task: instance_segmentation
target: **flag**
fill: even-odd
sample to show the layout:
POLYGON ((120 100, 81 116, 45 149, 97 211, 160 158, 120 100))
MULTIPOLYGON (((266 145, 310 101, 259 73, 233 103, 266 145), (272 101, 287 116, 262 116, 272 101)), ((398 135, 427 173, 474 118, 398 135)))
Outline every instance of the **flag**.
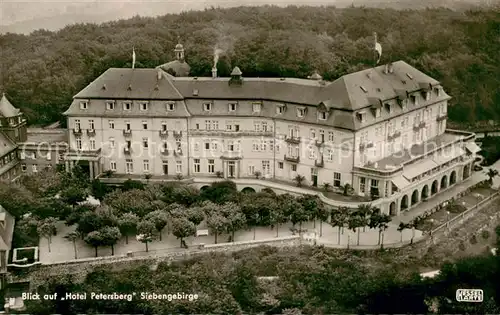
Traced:
POLYGON ((377 65, 380 61, 382 53, 382 48, 381 44, 377 41, 377 35, 378 34, 374 33, 375 44, 374 49, 376 51, 377 55, 377 59, 376 63, 377 65))
POLYGON ((133 48, 132 59, 132 69, 134 69, 135 65, 136 58, 135 49, 136 48, 133 48))

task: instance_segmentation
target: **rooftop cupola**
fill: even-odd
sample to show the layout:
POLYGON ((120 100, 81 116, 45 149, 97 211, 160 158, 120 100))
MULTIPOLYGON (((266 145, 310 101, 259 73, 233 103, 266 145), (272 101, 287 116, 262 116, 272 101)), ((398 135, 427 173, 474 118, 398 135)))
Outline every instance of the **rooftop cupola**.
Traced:
POLYGON ((321 75, 316 71, 314 71, 314 73, 312 75, 308 76, 308 79, 319 81, 323 79, 321 75))
POLYGON ((238 66, 234 67, 230 75, 231 75, 231 77, 229 81, 229 84, 232 85, 232 84, 241 85, 242 83, 242 73, 238 66))

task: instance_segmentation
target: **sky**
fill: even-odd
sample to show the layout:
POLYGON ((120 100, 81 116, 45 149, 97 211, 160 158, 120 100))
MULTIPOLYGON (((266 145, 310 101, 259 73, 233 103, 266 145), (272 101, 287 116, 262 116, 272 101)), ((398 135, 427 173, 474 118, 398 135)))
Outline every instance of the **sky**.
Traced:
POLYGON ((353 4, 360 5, 374 6, 381 5, 385 7, 397 6, 403 3, 412 7, 421 3, 429 3, 451 7, 460 2, 477 3, 485 3, 500 2, 500 0, 308 0, 186 0, 80 0, 76 1, 60 0, 0 0, 0 33, 8 32, 23 33, 28 33, 36 29, 43 28, 50 30, 57 30, 69 24, 87 22, 99 23, 113 20, 129 18, 135 15, 148 16, 154 16, 191 10, 202 10, 211 6, 220 7, 232 7, 244 5, 259 5, 270 4, 286 6, 291 4, 302 5, 335 5, 343 7, 353 4))

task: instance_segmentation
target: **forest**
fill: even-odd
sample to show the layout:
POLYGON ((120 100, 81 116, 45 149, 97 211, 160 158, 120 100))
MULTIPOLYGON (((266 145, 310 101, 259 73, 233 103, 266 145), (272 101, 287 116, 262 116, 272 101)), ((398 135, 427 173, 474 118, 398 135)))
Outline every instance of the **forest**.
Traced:
POLYGON ((316 69, 328 80, 333 80, 347 73, 374 66, 373 32, 377 32, 383 51, 381 63, 403 59, 441 82, 452 97, 449 119, 464 127, 500 118, 500 10, 494 8, 457 11, 442 8, 419 10, 400 10, 353 7, 341 9, 333 7, 285 7, 265 6, 223 9, 217 8, 173 14, 152 18, 139 17, 102 24, 75 24, 55 32, 41 29, 28 35, 8 33, 0 36, 0 91, 5 92, 13 104, 23 110, 31 125, 40 125, 63 120, 62 113, 70 104, 72 96, 110 67, 130 67, 133 46, 137 55, 136 67, 154 67, 174 59, 173 50, 179 39, 185 46, 187 59, 193 76, 208 76, 212 67, 214 50, 218 49, 223 52, 217 67, 221 76, 227 76, 232 67, 239 66, 246 77, 307 77, 316 69))

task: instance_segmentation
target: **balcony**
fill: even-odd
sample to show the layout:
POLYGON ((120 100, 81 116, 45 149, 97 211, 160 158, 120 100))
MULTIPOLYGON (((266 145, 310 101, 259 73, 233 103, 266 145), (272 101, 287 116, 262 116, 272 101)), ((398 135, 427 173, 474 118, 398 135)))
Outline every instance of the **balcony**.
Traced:
POLYGON ((175 131, 174 129, 173 133, 174 137, 178 138, 182 137, 182 131, 175 131))
POLYGON ((446 114, 442 114, 442 115, 437 116, 436 121, 439 122, 443 121, 447 119, 447 115, 446 114))
POLYGON ((82 134, 82 130, 79 128, 74 128, 73 130, 73 134, 77 135, 81 135, 82 134))
POLYGON ((169 150, 167 149, 162 149, 161 151, 161 155, 166 156, 170 155, 169 154, 169 150))
POLYGON ((178 150, 174 150, 174 156, 178 157, 179 156, 183 156, 183 154, 182 149, 176 149, 178 150))
POLYGON ((391 135, 388 136, 388 140, 391 141, 392 141, 400 137, 401 137, 401 132, 399 131, 397 131, 391 135))
POLYGON ((87 129, 87 135, 91 137, 95 136, 96 132, 95 133, 95 129, 87 129))
POLYGON ((301 139, 300 137, 292 136, 286 136, 285 140, 287 143, 296 144, 300 144, 301 139))
POLYGON ((239 131, 216 130, 205 130, 192 129, 188 132, 192 136, 211 136, 232 137, 251 136, 260 137, 272 137, 275 133, 272 131, 243 131, 239 130, 239 131))
POLYGON ((225 152, 224 150, 220 158, 224 160, 238 160, 242 159, 242 155, 240 151, 232 151, 226 150, 225 152))
POLYGON ((320 159, 315 161, 315 166, 318 167, 324 167, 324 160, 322 156, 320 159))
POLYGON ((284 160, 290 162, 295 163, 299 163, 300 159, 299 160, 299 156, 289 156, 285 155, 284 158, 284 160))
POLYGON ((426 122, 425 121, 421 121, 419 124, 419 128, 425 128, 426 126, 426 122))
POLYGON ((318 147, 320 147, 324 146, 325 142, 324 139, 318 139, 315 141, 315 145, 318 147))
POLYGON ((159 136, 163 138, 166 137, 168 137, 168 130, 160 130, 159 132, 159 136))
POLYGON ((130 147, 125 147, 124 150, 124 154, 131 154, 132 150, 130 147))
POLYGON ((130 129, 124 129, 123 131, 123 135, 127 137, 131 136, 132 134, 132 130, 130 129))

